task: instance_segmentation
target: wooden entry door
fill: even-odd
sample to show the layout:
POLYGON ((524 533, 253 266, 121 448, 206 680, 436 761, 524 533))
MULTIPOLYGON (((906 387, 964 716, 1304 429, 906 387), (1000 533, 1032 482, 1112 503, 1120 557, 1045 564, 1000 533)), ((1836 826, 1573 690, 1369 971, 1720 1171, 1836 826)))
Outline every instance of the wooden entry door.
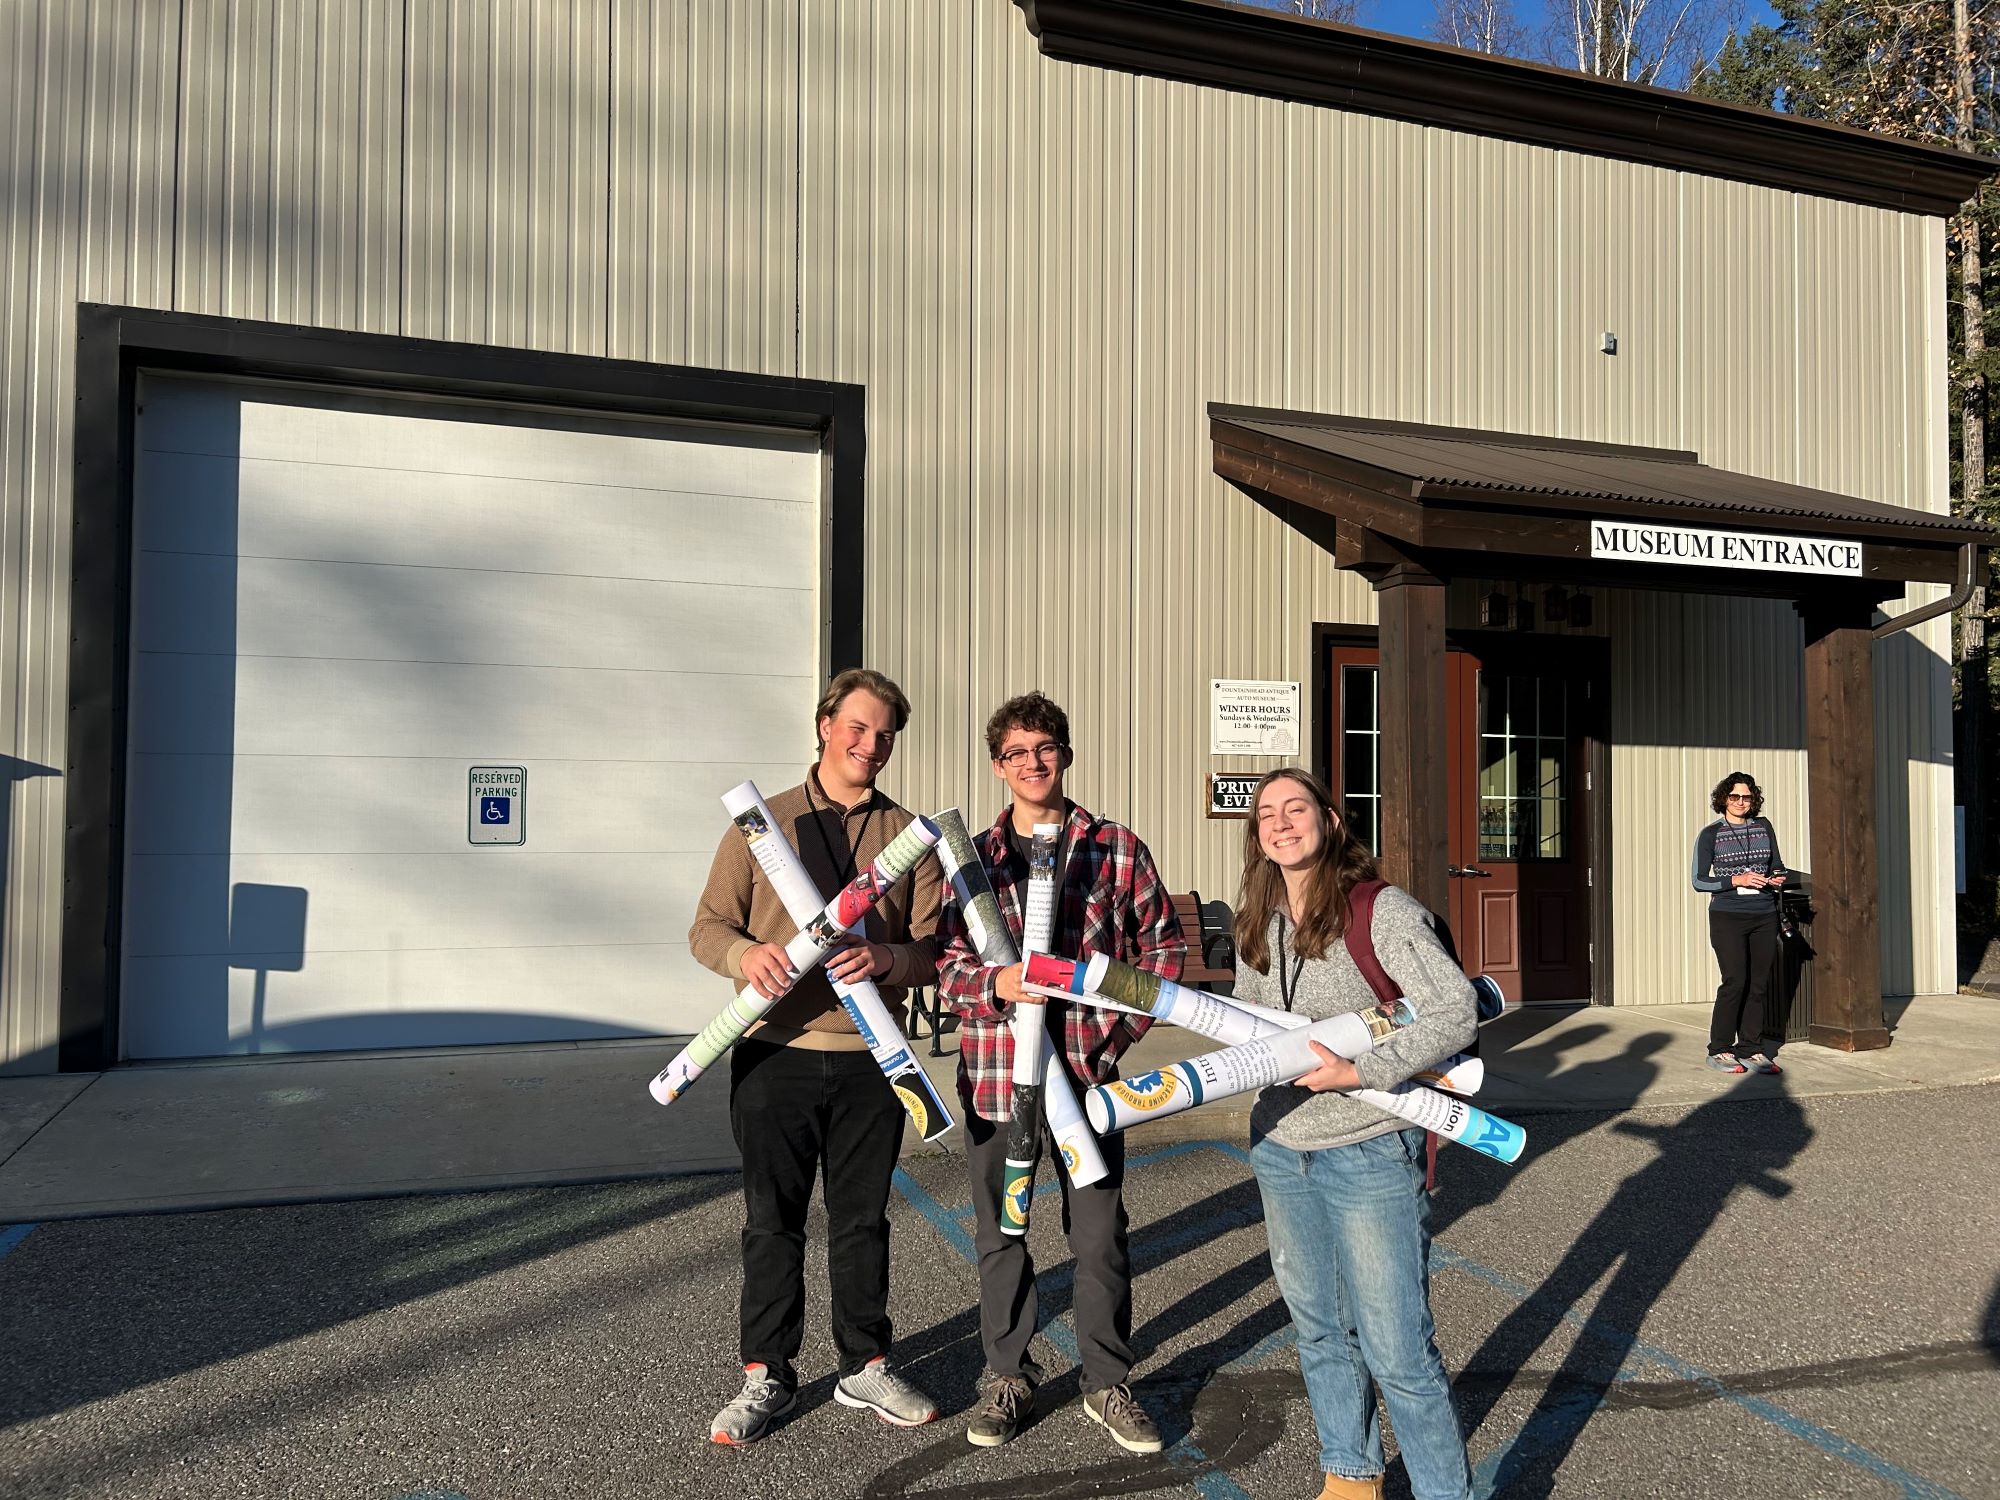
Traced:
MULTIPOLYGON (((1587 748, 1597 689, 1592 674, 1532 638, 1455 641, 1446 660, 1450 909, 1446 915, 1467 971, 1492 975, 1510 1001, 1539 1003, 1592 998, 1587 748)), ((1379 853, 1381 822, 1380 725, 1377 707, 1378 650, 1373 646, 1339 645, 1327 652, 1328 768, 1333 789, 1362 837, 1379 853)))

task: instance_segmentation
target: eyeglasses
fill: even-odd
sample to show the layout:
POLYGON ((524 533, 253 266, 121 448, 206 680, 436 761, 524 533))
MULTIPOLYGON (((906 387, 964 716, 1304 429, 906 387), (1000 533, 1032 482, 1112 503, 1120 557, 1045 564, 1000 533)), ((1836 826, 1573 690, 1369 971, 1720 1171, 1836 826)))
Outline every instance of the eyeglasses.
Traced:
POLYGON ((1754 801, 1754 794, 1736 794, 1732 793, 1726 795, 1726 800, 1732 802, 1749 802, 1754 801))
POLYGON ((1002 753, 997 758, 1000 763, 1010 769, 1018 769, 1026 765, 1031 758, 1038 763, 1048 762, 1053 763, 1059 759, 1065 747, 1053 742, 1046 742, 1032 746, 1018 746, 1002 753))

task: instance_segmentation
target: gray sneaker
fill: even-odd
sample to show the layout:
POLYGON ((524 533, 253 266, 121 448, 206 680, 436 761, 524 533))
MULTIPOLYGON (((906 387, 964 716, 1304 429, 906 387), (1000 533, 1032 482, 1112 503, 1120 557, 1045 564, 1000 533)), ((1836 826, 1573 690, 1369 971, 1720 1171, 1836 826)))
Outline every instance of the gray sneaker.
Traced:
POLYGON ((975 1446, 990 1447, 1002 1446, 1016 1436, 1033 1408, 1034 1386, 1028 1378, 991 1375, 986 1379, 986 1399, 973 1412, 966 1431, 968 1442, 975 1446))
POLYGON ((1739 1060, 1750 1072, 1774 1076, 1781 1075, 1782 1070, 1778 1063, 1765 1053, 1761 1051, 1739 1060))
POLYGON ((795 1391, 770 1375, 769 1368, 759 1362, 744 1366, 745 1378, 742 1389, 712 1421, 710 1433, 711 1441, 723 1445, 744 1445, 754 1442, 766 1434, 779 1417, 790 1410, 795 1400, 795 1391))
POLYGON ((1158 1453, 1164 1444, 1157 1428, 1139 1404, 1128 1386, 1121 1384, 1085 1396, 1083 1404, 1086 1415, 1106 1428, 1114 1440, 1125 1450, 1135 1453, 1158 1453))
POLYGON ((873 1411, 883 1422, 904 1427, 923 1425, 937 1416, 937 1407, 929 1397, 890 1370, 884 1357, 877 1357, 859 1372, 841 1378, 836 1385, 833 1398, 841 1405, 873 1411))

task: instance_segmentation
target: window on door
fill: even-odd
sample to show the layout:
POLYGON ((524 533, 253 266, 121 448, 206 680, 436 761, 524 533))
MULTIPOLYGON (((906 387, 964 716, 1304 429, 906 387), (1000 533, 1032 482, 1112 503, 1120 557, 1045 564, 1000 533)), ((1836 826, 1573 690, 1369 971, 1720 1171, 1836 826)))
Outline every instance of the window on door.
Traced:
POLYGON ((1352 830, 1378 858, 1381 852, 1381 740, 1378 707, 1378 669, 1374 666, 1342 665, 1340 677, 1341 766, 1339 787, 1352 830))
POLYGON ((1568 748, 1569 683, 1564 679, 1484 671, 1479 672, 1478 857, 1482 860, 1562 859, 1568 854, 1564 810, 1569 777, 1568 748))

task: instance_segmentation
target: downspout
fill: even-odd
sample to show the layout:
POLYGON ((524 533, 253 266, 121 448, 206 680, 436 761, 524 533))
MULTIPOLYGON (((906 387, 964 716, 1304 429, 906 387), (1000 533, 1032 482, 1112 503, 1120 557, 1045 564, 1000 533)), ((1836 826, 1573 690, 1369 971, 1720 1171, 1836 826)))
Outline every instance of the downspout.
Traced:
POLYGON ((1960 608, 1966 603, 1975 588, 1979 570, 1979 555, 1985 545, 1981 543, 1965 543, 1960 548, 1959 580, 1952 593, 1942 599, 1886 620, 1872 629, 1872 638, 1880 639, 1960 608))

